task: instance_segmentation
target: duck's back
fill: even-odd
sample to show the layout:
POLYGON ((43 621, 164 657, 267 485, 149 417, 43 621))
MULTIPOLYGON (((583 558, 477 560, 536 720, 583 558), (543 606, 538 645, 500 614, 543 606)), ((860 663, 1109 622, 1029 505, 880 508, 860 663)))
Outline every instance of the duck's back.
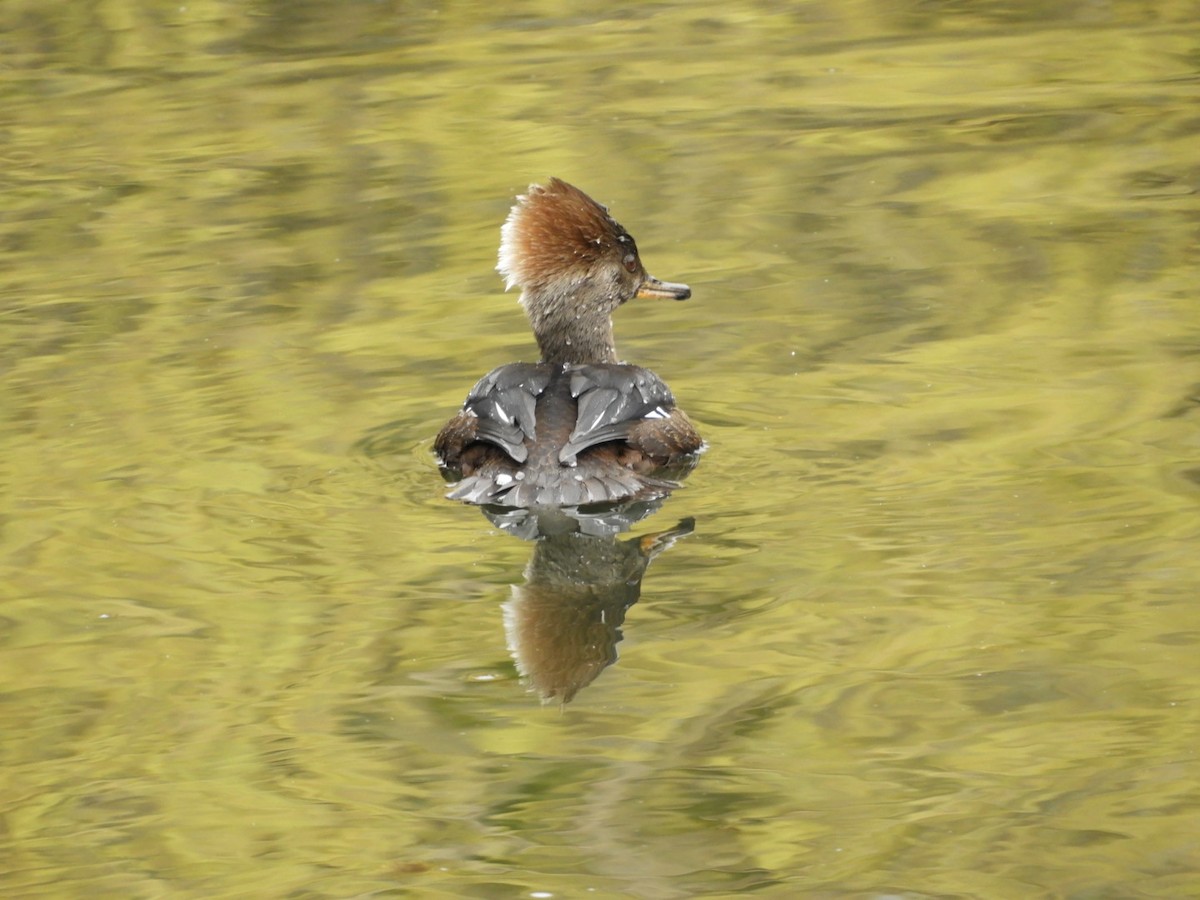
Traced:
POLYGON ((495 369, 475 385, 459 413, 438 434, 434 447, 446 474, 461 479, 447 496, 472 503, 517 507, 570 506, 617 502, 661 496, 675 486, 666 476, 685 469, 702 447, 701 439, 663 381, 647 369, 623 364, 563 365, 514 363, 495 369))

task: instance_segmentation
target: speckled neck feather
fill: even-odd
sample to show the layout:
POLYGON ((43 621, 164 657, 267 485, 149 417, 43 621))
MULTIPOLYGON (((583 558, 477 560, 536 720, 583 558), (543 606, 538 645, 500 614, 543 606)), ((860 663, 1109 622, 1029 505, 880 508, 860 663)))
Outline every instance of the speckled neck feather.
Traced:
POLYGON ((519 197, 503 226, 497 270, 506 277, 506 288, 521 287, 520 301, 527 314, 545 363, 617 363, 611 320, 612 311, 635 295, 646 276, 633 239, 601 206, 577 188, 554 177, 545 186, 531 185, 527 193, 519 197))

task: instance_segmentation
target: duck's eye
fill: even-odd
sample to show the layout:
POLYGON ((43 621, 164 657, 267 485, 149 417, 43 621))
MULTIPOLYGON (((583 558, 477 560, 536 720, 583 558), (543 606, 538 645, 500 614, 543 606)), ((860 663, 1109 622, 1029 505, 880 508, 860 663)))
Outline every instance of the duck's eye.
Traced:
POLYGON ((637 259, 636 255, 632 253, 627 253, 623 259, 623 263, 625 267, 630 273, 634 273, 637 268, 637 259))

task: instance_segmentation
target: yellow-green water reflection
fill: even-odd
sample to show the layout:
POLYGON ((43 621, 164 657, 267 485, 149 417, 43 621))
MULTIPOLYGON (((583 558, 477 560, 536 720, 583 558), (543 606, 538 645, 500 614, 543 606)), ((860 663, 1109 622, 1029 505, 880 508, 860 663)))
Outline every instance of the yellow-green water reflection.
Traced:
POLYGON ((0 212, 0 568, 0 892, 13 897, 617 896, 1183 897, 1200 892, 1196 839, 1200 503, 1197 115, 1200 39, 1194 3, 672 5, 562 11, 552 4, 412 10, 401 4, 15 4, 3 9, 3 208, 0 212), (621 354, 662 374, 712 445, 696 473, 644 532, 694 516, 696 531, 655 562, 626 618, 620 659, 561 712, 524 692, 507 654, 501 611, 530 554, 471 510, 443 502, 428 442, 480 373, 532 352, 522 316, 492 270, 499 225, 516 190, 556 173, 604 200, 637 238, 649 270, 693 285, 692 303, 623 308, 617 325, 621 354), (371 459, 355 447, 386 424, 396 453, 371 459))

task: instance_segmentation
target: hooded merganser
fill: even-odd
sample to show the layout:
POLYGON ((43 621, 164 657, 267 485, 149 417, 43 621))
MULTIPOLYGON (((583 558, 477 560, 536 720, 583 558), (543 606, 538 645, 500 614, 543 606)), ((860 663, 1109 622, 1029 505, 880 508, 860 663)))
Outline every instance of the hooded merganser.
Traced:
POLYGON ((565 507, 648 499, 664 495, 677 485, 663 476, 686 472, 704 444, 662 380, 649 370, 617 361, 610 314, 633 297, 688 299, 688 285, 658 281, 645 271, 632 236, 601 206, 577 188, 553 177, 546 186, 533 185, 517 201, 501 230, 498 271, 507 278, 507 289, 516 285, 542 355, 539 364, 515 363, 494 369, 474 386, 460 412, 441 429, 433 445, 446 476, 462 479, 447 496, 475 504, 515 507, 565 507))

